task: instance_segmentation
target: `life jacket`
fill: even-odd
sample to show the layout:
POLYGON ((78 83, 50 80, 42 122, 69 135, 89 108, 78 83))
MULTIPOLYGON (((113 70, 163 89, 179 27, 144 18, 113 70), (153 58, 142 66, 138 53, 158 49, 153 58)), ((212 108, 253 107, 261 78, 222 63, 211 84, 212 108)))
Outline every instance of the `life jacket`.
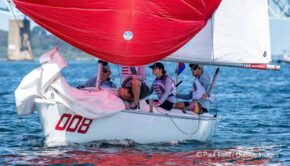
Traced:
POLYGON ((206 93, 206 89, 202 86, 198 78, 195 78, 195 80, 193 84, 192 97, 193 100, 196 100, 201 99, 202 95, 206 93))
POLYGON ((172 85, 171 84, 170 95, 167 97, 174 96, 175 96, 177 92, 176 89, 174 81, 172 79, 166 75, 164 75, 161 79, 157 79, 157 77, 154 81, 153 86, 154 91, 160 100, 160 97, 161 99, 166 90, 165 83, 166 79, 171 79, 172 85))

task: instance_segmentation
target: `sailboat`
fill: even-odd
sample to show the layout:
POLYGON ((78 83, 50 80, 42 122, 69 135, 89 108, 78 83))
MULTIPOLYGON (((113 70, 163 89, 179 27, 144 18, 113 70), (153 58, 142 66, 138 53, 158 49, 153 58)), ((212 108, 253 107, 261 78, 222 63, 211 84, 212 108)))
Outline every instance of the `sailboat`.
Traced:
POLYGON ((280 63, 282 62, 286 63, 290 63, 290 55, 288 51, 288 53, 286 52, 282 58, 277 61, 280 63))
MULTIPOLYGON (((94 0, 78 1, 74 0, 66 1, 48 0, 43 2, 32 0, 12 0, 17 8, 51 33, 80 49, 103 60, 116 64, 130 66, 135 66, 147 64, 160 60, 178 62, 196 63, 210 65, 272 70, 278 70, 280 66, 270 65, 271 57, 268 12, 268 0, 216 0, 206 1, 202 0, 174 1, 157 0, 149 1, 145 0, 131 1, 124 0, 102 1, 94 0)), ((191 140, 206 141, 214 134, 220 117, 212 113, 196 114, 189 112, 185 114, 178 110, 173 109, 169 112, 157 107, 152 107, 144 101, 140 101, 140 109, 134 111, 126 109, 122 100, 116 96, 116 91, 112 89, 97 89, 80 90, 70 86, 62 76, 60 72, 67 65, 56 47, 43 55, 40 59, 41 67, 34 70, 24 77, 15 92, 17 111, 19 115, 26 115, 32 113, 37 108, 45 137, 46 146, 56 146, 77 143, 86 143, 99 140, 132 140, 141 144, 191 140)))

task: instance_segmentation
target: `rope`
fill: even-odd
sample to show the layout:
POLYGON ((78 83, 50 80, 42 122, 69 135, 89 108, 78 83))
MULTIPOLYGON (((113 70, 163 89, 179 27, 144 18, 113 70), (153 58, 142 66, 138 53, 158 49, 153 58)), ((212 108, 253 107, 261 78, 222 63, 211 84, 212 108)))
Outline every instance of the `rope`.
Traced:
MULTIPOLYGON (((217 68, 216 69, 213 79, 211 86, 208 92, 209 96, 211 92, 216 83, 219 71, 220 70, 219 67, 217 68)), ((216 95, 214 95, 216 105, 215 103, 215 113, 214 117, 217 117, 218 111, 217 107, 218 109, 218 101, 216 95)))
MULTIPOLYGON (((33 61, 35 66, 37 66, 36 61, 35 63, 35 58, 33 57, 31 49, 28 44, 28 38, 26 39, 24 39, 24 43, 28 50, 30 56, 33 61)), ((17 25, 20 31, 21 28, 18 21, 17 20, 16 16, 13 9, 11 5, 11 1, 9 0, 8 0, 7 1, 9 5, 9 7, 12 13, 13 17, 16 22, 17 25)))
POLYGON ((218 101, 216 95, 214 95, 215 99, 215 104, 216 102, 215 107, 215 113, 214 117, 217 117, 218 111, 218 101))
POLYGON ((213 80, 208 90, 207 94, 210 95, 213 88, 216 83, 218 77, 219 71, 220 70, 219 67, 217 67, 213 77, 213 80))
MULTIPOLYGON (((163 114, 168 116, 175 126, 179 131, 186 135, 193 135, 199 130, 200 124, 200 116, 198 113, 198 126, 196 130, 192 133, 190 133, 186 132, 179 127, 172 118, 169 114, 166 114, 161 112, 157 110, 159 112, 163 114)), ((206 93, 210 94, 212 90, 214 85, 215 85, 217 78, 219 70, 219 66, 216 70, 216 72, 215 72, 213 80, 208 92, 206 93)), ((214 116, 215 117, 217 117, 217 99, 216 101, 216 112, 214 116)), ((187 109, 189 109, 190 105, 186 107, 185 106, 184 111, 187 109)), ((216 99, 216 96, 215 97, 216 99)))
POLYGON ((170 114, 164 113, 162 112, 156 109, 155 108, 156 111, 162 114, 167 116, 169 119, 170 117, 170 119, 176 128, 182 133, 186 135, 193 135, 197 133, 199 129, 200 125, 200 119, 201 121, 200 116, 199 114, 198 116, 198 125, 195 131, 191 133, 189 133, 181 129, 176 123, 173 119, 172 116, 168 115, 170 114))

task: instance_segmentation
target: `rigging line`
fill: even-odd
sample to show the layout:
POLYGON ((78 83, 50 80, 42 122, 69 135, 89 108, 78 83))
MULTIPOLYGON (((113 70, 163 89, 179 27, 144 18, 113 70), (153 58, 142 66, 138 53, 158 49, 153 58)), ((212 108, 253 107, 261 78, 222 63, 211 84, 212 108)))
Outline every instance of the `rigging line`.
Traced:
MULTIPOLYGON (((27 40, 29 39, 27 38, 28 39, 24 39, 24 43, 26 46, 28 50, 29 54, 33 61, 35 66, 37 66, 36 61, 35 63, 35 59, 32 54, 31 47, 29 47, 28 42, 27 40)), ((15 14, 13 9, 11 5, 11 1, 9 0, 7 0, 7 1, 9 5, 9 7, 12 13, 14 19, 20 31, 21 28, 15 14)))
POLYGON ((211 92, 215 85, 217 80, 220 68, 218 67, 217 67, 213 77, 213 79, 209 88, 207 92, 205 92, 209 95, 207 96, 210 96, 211 92))
POLYGON ((214 95, 216 105, 215 103, 215 113, 214 117, 217 117, 218 113, 218 103, 216 95, 214 95))
MULTIPOLYGON (((182 132, 183 134, 188 135, 193 135, 199 130, 200 124, 200 116, 198 113, 198 126, 196 130, 197 131, 192 132, 194 133, 189 133, 184 131, 180 128, 178 126, 169 114, 163 113, 158 110, 157 111, 169 117, 170 119, 178 130, 182 132)), ((219 66, 216 70, 212 83, 207 93, 210 94, 212 90, 214 85, 215 85, 219 71, 219 66)), ((217 102, 216 104, 216 112, 214 116, 215 117, 217 117, 217 102)), ((183 111, 185 111, 185 110, 190 108, 190 106, 186 106, 188 107, 185 107, 183 111)), ((216 95, 215 96, 216 98, 216 95)))
POLYGON ((170 118, 170 119, 176 128, 182 133, 186 135, 193 135, 197 133, 200 127, 200 122, 201 118, 200 120, 200 115, 198 115, 198 125, 195 131, 191 133, 189 133, 181 129, 176 123, 173 119, 172 116, 168 115, 170 114, 164 113, 162 112, 156 109, 155 108, 156 111, 164 115, 165 115, 170 118))

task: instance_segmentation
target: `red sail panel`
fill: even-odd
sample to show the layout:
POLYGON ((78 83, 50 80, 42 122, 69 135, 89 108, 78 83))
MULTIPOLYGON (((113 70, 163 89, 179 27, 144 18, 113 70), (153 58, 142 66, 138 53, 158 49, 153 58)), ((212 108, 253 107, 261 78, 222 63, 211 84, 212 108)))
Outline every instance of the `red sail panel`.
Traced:
POLYGON ((207 21, 221 2, 221 0, 129 0, 49 0, 13 0, 17 8, 47 30, 63 40, 95 57, 117 64, 129 66, 134 66, 147 64, 162 59, 175 51, 187 42, 205 26, 207 21))

